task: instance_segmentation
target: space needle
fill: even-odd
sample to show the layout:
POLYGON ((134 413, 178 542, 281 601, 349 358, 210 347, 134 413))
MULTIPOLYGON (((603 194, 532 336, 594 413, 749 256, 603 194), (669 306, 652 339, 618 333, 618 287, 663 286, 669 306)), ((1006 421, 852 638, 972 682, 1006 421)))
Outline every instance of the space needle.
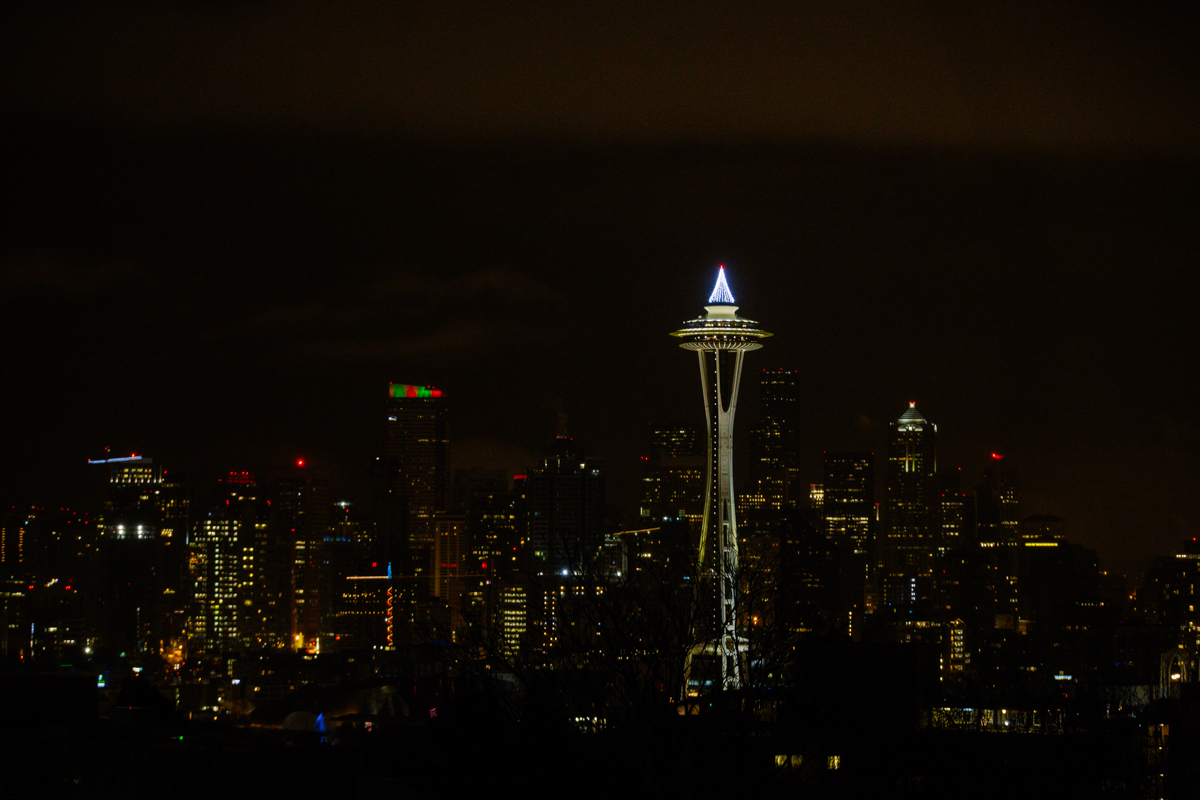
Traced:
POLYGON ((697 351, 701 375, 702 395, 707 417, 708 449, 704 511, 698 552, 697 573, 699 580, 697 618, 701 642, 690 650, 685 667, 684 696, 700 693, 692 687, 705 683, 691 679, 696 655, 713 659, 718 667, 712 676, 724 690, 741 687, 740 643, 736 631, 736 586, 738 562, 738 544, 733 485, 732 433, 744 353, 762 348, 761 340, 773 334, 763 331, 757 322, 740 318, 722 264, 703 316, 683 323, 683 327, 670 335, 681 338, 681 348, 697 351), (711 601, 712 623, 706 618, 711 601))

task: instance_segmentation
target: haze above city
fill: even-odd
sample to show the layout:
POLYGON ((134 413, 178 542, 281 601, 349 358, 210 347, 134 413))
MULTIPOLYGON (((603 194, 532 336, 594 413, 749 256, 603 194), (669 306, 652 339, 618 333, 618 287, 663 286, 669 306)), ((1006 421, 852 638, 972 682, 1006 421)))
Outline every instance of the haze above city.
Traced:
POLYGON ((328 8, 318 4, 145 4, 129 9, 74 6, 23 10, 6 27, 2 97, 10 210, 0 242, 11 447, 4 468, 4 503, 70 503, 103 480, 85 464, 105 451, 144 453, 199 484, 228 469, 266 469, 304 457, 353 499, 381 442, 384 392, 389 381, 437 385, 450 402, 454 462, 527 469, 554 435, 565 432, 605 461, 613 503, 632 513, 648 424, 701 418, 695 361, 666 334, 699 313, 721 263, 742 311, 775 335, 748 358, 739 436, 755 422, 755 378, 761 367, 800 369, 811 482, 818 481, 821 450, 884 449, 888 425, 913 401, 938 428, 939 466, 961 466, 970 488, 992 451, 1009 457, 1021 476, 1021 512, 1064 516, 1070 540, 1096 548, 1105 567, 1135 570, 1198 533, 1196 267, 1200 229, 1195 19, 1148 12, 959 6, 903 10, 868 4, 838 13, 768 6, 754 14, 606 5, 582 10, 532 3, 515 10, 361 3, 328 8))

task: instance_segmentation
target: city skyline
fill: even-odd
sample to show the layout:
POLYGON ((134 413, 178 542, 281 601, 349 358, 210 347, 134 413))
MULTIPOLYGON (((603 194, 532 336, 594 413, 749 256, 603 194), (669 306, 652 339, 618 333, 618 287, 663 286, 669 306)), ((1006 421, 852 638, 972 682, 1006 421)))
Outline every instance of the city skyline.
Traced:
POLYGON ((133 796, 155 785, 183 795, 482 796, 514 785, 527 797, 558 796, 574 782, 597 794, 675 795, 683 785, 721 796, 1199 797, 1195 720, 1200 712, 1200 313, 1200 15, 1194 9, 1100 4, 811 4, 346 2, 19 4, 0 29, 0 170, 9 203, 0 219, 0 319, 7 456, 0 465, 0 691, 14 719, 3 786, 12 794, 133 796), (707 391, 768 334, 741 369, 736 417, 697 397, 695 348, 707 391))
MULTIPOLYGON (((337 18, 308 6, 243 15, 223 6, 127 11, 21 12, 9 29, 5 77, 6 180, 18 208, 6 219, 0 249, 13 453, 0 476, 3 503, 55 503, 89 485, 86 458, 144 452, 196 484, 230 469, 290 464, 298 457, 352 486, 364 482, 377 440, 381 387, 394 380, 444 388, 455 413, 452 464, 532 468, 543 444, 564 431, 608 465, 610 496, 630 503, 649 424, 698 418, 690 370, 655 332, 686 318, 722 262, 776 336, 755 367, 799 370, 804 480, 819 481, 822 451, 886 451, 887 427, 912 399, 939 427, 939 464, 964 469, 963 488, 975 486, 992 451, 1021 467, 1023 507, 1069 520, 1069 538, 1098 549, 1106 566, 1135 573, 1197 531, 1196 320, 1192 311, 1199 229, 1194 20, 1152 12, 872 9, 860 19, 777 6, 760 17, 611 8, 612 26, 592 25, 579 11, 498 19, 404 14, 365 2, 337 18)), ((757 372, 746 376, 742 453, 755 415, 757 372)))

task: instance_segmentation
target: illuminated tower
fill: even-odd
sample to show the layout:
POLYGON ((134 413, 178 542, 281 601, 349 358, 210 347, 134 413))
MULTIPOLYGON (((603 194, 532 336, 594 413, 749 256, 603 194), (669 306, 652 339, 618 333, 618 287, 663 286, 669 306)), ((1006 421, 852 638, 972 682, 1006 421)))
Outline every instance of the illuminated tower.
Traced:
MULTIPOLYGON (((691 653, 714 657, 718 665, 712 680, 719 679, 721 688, 738 688, 741 684, 736 625, 735 585, 738 562, 738 544, 733 486, 732 434, 738 389, 744 352, 761 348, 760 340, 771 335, 760 328, 758 323, 738 317, 734 298, 728 287, 722 265, 704 316, 685 322, 683 328, 670 334, 683 340, 680 347, 698 352, 702 386, 702 395, 707 417, 708 438, 705 501, 698 554, 697 574, 703 586, 711 586, 711 597, 714 603, 711 633, 705 632, 706 643, 691 653)), ((684 689, 686 694, 697 694, 704 684, 691 678, 691 657, 684 689)))
POLYGON ((934 571, 938 537, 935 524, 936 426, 928 421, 917 411, 915 402, 910 402, 909 407, 898 421, 891 423, 886 498, 886 535, 883 549, 885 603, 895 606, 912 606, 926 603, 932 598, 934 571))

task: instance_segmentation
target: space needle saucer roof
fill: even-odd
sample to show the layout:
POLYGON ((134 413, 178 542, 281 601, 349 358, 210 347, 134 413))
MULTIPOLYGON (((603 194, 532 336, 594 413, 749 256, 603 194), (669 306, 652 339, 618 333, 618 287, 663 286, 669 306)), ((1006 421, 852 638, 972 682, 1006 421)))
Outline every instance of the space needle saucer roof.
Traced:
POLYGON ((709 298, 705 316, 684 322, 682 328, 670 334, 683 339, 680 346, 686 349, 725 349, 754 350, 762 346, 757 340, 770 337, 771 333, 761 330, 758 322, 736 316, 737 306, 726 279, 723 265, 720 265, 714 288, 709 298))

